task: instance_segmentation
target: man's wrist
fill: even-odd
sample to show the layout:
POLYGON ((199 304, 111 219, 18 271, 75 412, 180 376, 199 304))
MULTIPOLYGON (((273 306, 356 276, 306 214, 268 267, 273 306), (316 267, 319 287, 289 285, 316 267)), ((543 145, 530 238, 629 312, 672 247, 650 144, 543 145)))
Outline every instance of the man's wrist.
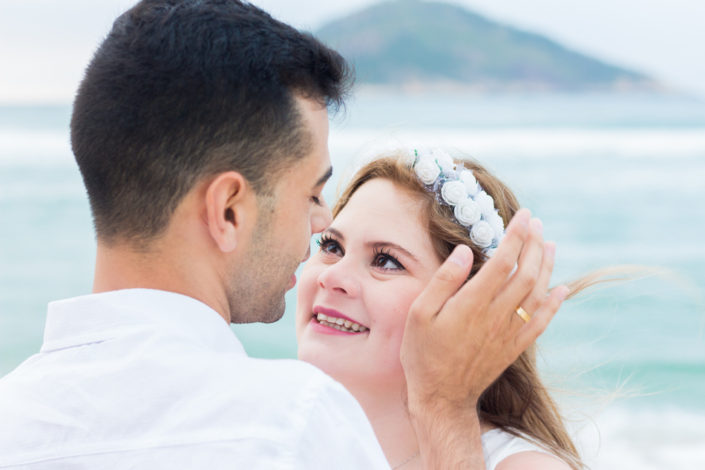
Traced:
POLYGON ((416 433, 424 468, 460 468, 470 470, 484 470, 484 462, 481 443, 481 428, 476 406, 467 403, 461 406, 440 400, 435 400, 431 403, 425 403, 421 401, 414 401, 408 405, 411 421, 416 433))
POLYGON ((478 419, 477 404, 477 400, 473 400, 467 397, 454 399, 450 397, 445 397, 441 396, 437 393, 430 395, 417 394, 410 392, 407 395, 407 407, 412 418, 417 418, 424 419, 426 415, 440 417, 460 415, 464 416, 468 419, 478 419))
POLYGON ((476 405, 467 403, 460 405, 458 404, 438 402, 430 403, 421 401, 409 402, 408 409, 412 422, 416 421, 421 422, 433 421, 447 423, 457 423, 465 425, 476 422, 479 423, 479 416, 476 405))

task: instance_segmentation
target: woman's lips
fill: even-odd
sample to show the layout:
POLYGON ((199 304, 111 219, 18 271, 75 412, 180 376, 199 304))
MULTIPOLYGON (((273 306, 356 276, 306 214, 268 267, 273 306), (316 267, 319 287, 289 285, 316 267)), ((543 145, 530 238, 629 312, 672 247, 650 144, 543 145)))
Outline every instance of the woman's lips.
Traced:
POLYGON ((335 310, 319 306, 315 306, 313 310, 313 315, 311 322, 314 327, 321 327, 315 330, 325 332, 339 332, 345 334, 359 334, 369 332, 369 328, 342 314, 335 310))
POLYGON ((311 317, 310 324, 311 328, 316 332, 325 334, 336 335, 342 335, 349 336, 360 335, 368 332, 369 330, 365 329, 365 331, 358 330, 358 331, 353 330, 342 325, 333 324, 326 321, 318 321, 317 316, 311 317))

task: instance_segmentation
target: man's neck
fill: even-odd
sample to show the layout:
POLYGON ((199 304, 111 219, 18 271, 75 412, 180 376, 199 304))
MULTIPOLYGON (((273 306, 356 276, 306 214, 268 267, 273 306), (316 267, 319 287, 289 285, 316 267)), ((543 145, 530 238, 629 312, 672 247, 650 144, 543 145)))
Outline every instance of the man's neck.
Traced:
POLYGON ((106 244, 98 241, 93 288, 94 293, 134 288, 143 288, 160 290, 178 293, 197 299, 214 309, 226 322, 230 324, 230 311, 226 296, 217 290, 221 283, 216 279, 211 279, 213 273, 199 270, 200 263, 191 261, 187 253, 183 257, 171 256, 169 251, 158 247, 148 250, 137 250, 125 244, 106 244))

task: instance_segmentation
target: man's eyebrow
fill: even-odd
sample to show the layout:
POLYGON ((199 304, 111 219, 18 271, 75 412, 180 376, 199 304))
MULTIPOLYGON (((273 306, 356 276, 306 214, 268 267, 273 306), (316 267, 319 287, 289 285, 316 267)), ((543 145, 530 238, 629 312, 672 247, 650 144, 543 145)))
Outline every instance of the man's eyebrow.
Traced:
POLYGON ((324 185, 332 175, 333 174, 333 170, 332 166, 327 169, 324 175, 322 175, 314 185, 313 188, 324 185))

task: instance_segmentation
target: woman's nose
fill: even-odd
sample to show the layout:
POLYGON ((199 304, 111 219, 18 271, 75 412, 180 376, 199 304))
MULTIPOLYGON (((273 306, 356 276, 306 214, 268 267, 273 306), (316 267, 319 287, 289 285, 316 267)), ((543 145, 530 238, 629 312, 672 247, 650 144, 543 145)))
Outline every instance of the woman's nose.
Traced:
POLYGON ((318 277, 318 283, 321 288, 330 290, 350 296, 358 296, 360 289, 358 276, 353 266, 351 261, 344 257, 335 263, 327 266, 320 273, 318 277))

